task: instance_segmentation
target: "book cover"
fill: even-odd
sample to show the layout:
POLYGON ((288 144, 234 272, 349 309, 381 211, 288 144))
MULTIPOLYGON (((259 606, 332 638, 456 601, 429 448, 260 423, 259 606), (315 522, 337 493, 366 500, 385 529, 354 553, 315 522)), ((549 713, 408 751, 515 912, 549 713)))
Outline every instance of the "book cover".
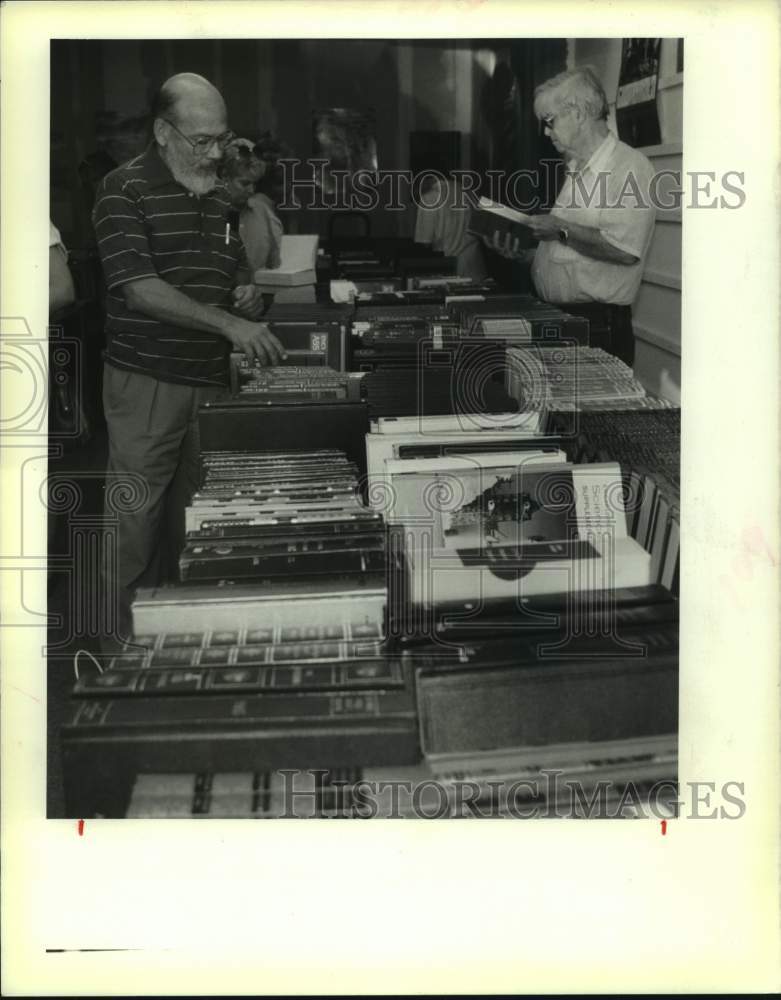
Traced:
POLYGON ((425 605, 445 600, 496 598, 646 585, 651 583, 649 554, 627 535, 619 466, 610 464, 578 467, 519 462, 515 467, 481 468, 474 461, 470 468, 456 468, 452 472, 404 473, 393 478, 394 518, 408 527, 408 562, 414 603, 425 605))
POLYGON ((494 233, 499 232, 501 239, 509 234, 511 238, 517 238, 523 247, 532 246, 535 241, 528 226, 531 216, 513 209, 484 197, 479 200, 478 206, 472 210, 468 228, 472 234, 493 239, 494 233))
POLYGON ((392 519, 411 525, 430 526, 429 534, 434 548, 458 551, 577 540, 588 533, 609 534, 616 538, 627 537, 620 468, 615 463, 594 464, 578 467, 562 463, 555 452, 541 458, 533 452, 520 451, 504 454, 453 455, 440 458, 386 462, 394 498, 392 519))

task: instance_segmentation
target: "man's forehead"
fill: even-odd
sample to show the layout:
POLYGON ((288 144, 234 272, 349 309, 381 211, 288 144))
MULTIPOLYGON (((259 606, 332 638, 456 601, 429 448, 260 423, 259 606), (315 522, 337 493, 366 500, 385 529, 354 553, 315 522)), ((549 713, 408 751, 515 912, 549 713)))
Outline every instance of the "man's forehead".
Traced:
POLYGON ((176 112, 180 125, 184 130, 195 133, 200 132, 211 135, 218 134, 227 129, 227 115, 224 102, 212 95, 205 97, 192 96, 188 95, 177 102, 176 112))
POLYGON ((552 90, 541 95, 535 103, 534 110, 536 115, 541 118, 550 116, 556 112, 560 106, 562 96, 560 90, 552 90))

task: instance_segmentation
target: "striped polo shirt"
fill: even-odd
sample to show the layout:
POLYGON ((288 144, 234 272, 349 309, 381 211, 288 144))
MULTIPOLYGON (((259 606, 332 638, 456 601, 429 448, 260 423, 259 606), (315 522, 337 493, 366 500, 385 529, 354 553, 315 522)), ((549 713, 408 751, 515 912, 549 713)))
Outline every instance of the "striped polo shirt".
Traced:
POLYGON ((121 286, 135 280, 157 276, 199 303, 229 309, 238 271, 248 266, 236 223, 231 223, 226 242, 226 227, 231 207, 223 187, 219 186, 207 196, 195 196, 175 180, 152 143, 144 153, 108 174, 99 186, 93 213, 93 222, 107 287, 106 361, 119 368, 142 372, 160 380, 196 386, 225 384, 230 342, 222 336, 164 322, 127 308, 121 286))

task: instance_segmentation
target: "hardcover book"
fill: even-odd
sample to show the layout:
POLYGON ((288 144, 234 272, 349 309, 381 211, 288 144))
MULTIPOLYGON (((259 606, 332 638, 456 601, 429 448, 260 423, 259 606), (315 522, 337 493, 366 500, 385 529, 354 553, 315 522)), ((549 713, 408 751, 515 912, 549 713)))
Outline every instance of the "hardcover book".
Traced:
POLYGON ((314 285, 316 281, 316 268, 317 250, 319 239, 318 235, 282 235, 280 252, 281 260, 279 269, 257 269, 254 274, 254 282, 264 290, 274 291, 277 287, 296 287, 304 285, 314 285))
POLYGON ((499 232, 501 239, 508 235, 513 239, 518 239, 523 247, 531 246, 535 241, 529 228, 530 216, 481 196, 477 207, 473 209, 470 217, 469 231, 476 235, 483 236, 492 239, 495 233, 499 232))

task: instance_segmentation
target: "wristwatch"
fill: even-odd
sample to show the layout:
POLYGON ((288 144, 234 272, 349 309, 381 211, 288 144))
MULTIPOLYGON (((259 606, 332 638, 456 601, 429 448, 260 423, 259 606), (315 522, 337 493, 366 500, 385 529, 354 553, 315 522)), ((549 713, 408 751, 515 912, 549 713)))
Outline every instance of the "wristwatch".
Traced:
POLYGON ((558 229, 558 238, 561 243, 566 245, 568 242, 569 234, 567 229, 563 227, 558 229))

